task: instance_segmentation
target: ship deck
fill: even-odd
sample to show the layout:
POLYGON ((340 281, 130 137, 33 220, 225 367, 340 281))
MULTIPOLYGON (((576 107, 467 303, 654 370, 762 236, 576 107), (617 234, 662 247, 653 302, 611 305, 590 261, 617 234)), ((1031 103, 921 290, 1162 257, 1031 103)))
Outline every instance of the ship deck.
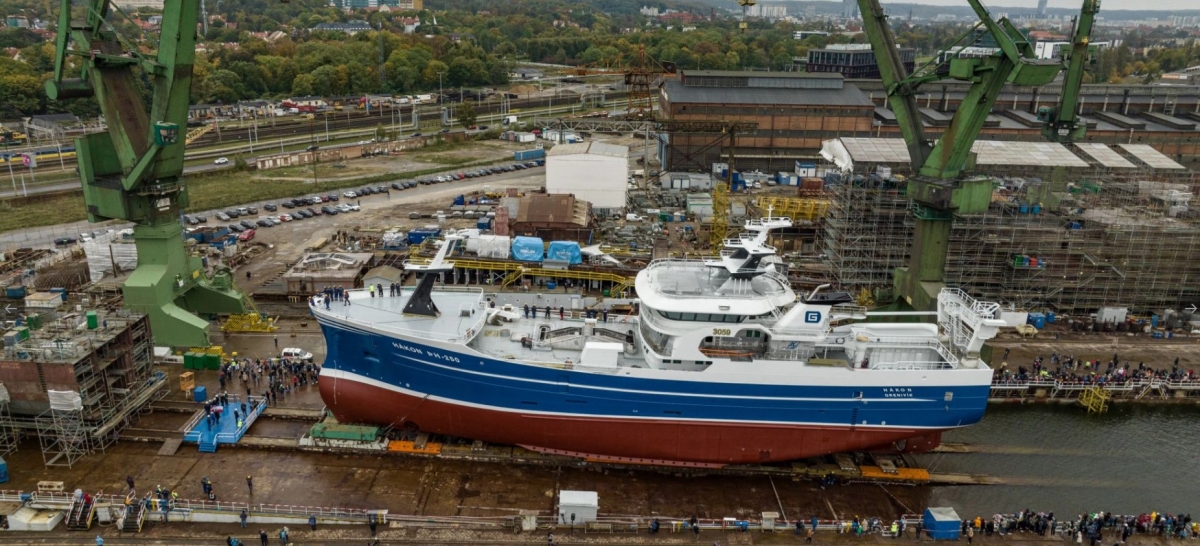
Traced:
MULTIPOLYGON (((520 343, 523 336, 536 340, 541 329, 555 332, 584 327, 586 320, 581 311, 565 310, 562 315, 554 308, 547 318, 544 307, 533 317, 526 319, 522 308, 513 308, 506 313, 512 320, 498 320, 496 325, 484 323, 489 305, 481 288, 438 287, 430 294, 441 315, 435 317, 403 314, 403 310, 413 292, 411 287, 406 287, 399 296, 372 296, 365 290, 349 291, 350 305, 334 300, 326 312, 322 298, 318 298, 317 311, 349 322, 420 339, 459 343, 496 358, 556 366, 581 364, 582 347, 530 347, 520 343)), ((607 323, 598 320, 597 328, 620 334, 636 329, 636 318, 611 315, 607 323)), ((618 368, 645 364, 641 356, 622 353, 618 356, 618 368)), ((599 335, 587 337, 587 341, 616 341, 610 337, 599 335)))

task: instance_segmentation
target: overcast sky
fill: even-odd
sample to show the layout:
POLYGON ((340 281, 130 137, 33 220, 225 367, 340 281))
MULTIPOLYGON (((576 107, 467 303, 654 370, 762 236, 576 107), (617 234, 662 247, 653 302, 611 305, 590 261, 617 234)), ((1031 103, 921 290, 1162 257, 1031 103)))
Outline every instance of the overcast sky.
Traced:
MULTIPOLYGON (((1200 9, 1200 0, 1103 0, 1101 4, 1101 16, 1105 10, 1137 9, 1144 10, 1200 9)), ((983 0, 984 5, 991 7, 1036 7, 1039 0, 983 0)), ((968 6, 967 0, 882 0, 882 3, 910 3, 936 5, 945 5, 968 6)), ((1082 0, 1049 0, 1049 7, 1079 9, 1082 4, 1082 0)))

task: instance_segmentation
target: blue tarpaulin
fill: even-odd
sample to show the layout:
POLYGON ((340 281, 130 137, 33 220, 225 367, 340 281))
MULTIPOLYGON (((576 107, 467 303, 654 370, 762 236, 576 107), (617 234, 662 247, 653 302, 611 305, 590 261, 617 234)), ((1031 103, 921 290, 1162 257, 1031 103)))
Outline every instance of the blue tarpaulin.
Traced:
POLYGON ((575 242, 563 241, 554 241, 549 244, 546 254, 547 260, 563 261, 572 264, 582 264, 582 254, 579 244, 575 242))
POLYGON ((958 540, 960 533, 962 521, 953 508, 945 507, 932 507, 926 509, 923 519, 923 524, 925 529, 929 536, 935 540, 958 540))
POLYGON ((519 261, 536 262, 543 262, 544 245, 542 239, 534 237, 517 236, 513 239, 512 246, 512 258, 519 261))

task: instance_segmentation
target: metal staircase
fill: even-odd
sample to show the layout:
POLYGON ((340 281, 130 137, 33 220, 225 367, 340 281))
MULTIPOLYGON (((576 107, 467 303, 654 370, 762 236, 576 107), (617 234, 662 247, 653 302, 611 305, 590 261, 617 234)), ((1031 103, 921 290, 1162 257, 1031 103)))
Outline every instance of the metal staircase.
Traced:
POLYGON ((145 499, 139 499, 132 503, 126 505, 124 513, 117 523, 123 533, 139 533, 142 529, 146 515, 145 499))
POLYGON ((68 530, 78 531, 89 530, 95 516, 95 499, 87 495, 76 500, 74 500, 68 512, 66 523, 68 530))

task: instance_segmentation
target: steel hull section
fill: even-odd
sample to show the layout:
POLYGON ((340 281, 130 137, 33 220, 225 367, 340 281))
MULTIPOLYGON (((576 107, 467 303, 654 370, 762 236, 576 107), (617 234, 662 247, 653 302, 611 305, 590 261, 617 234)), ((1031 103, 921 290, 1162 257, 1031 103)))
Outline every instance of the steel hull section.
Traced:
POLYGON ((635 464, 659 464, 698 463, 706 466, 787 461, 834 453, 881 449, 921 450, 936 447, 940 440, 940 431, 892 428, 775 425, 541 415, 492 410, 451 403, 415 393, 405 392, 343 377, 322 377, 320 391, 330 410, 340 422, 390 425, 508 445, 523 445, 535 450, 575 454, 579 456, 635 464))

